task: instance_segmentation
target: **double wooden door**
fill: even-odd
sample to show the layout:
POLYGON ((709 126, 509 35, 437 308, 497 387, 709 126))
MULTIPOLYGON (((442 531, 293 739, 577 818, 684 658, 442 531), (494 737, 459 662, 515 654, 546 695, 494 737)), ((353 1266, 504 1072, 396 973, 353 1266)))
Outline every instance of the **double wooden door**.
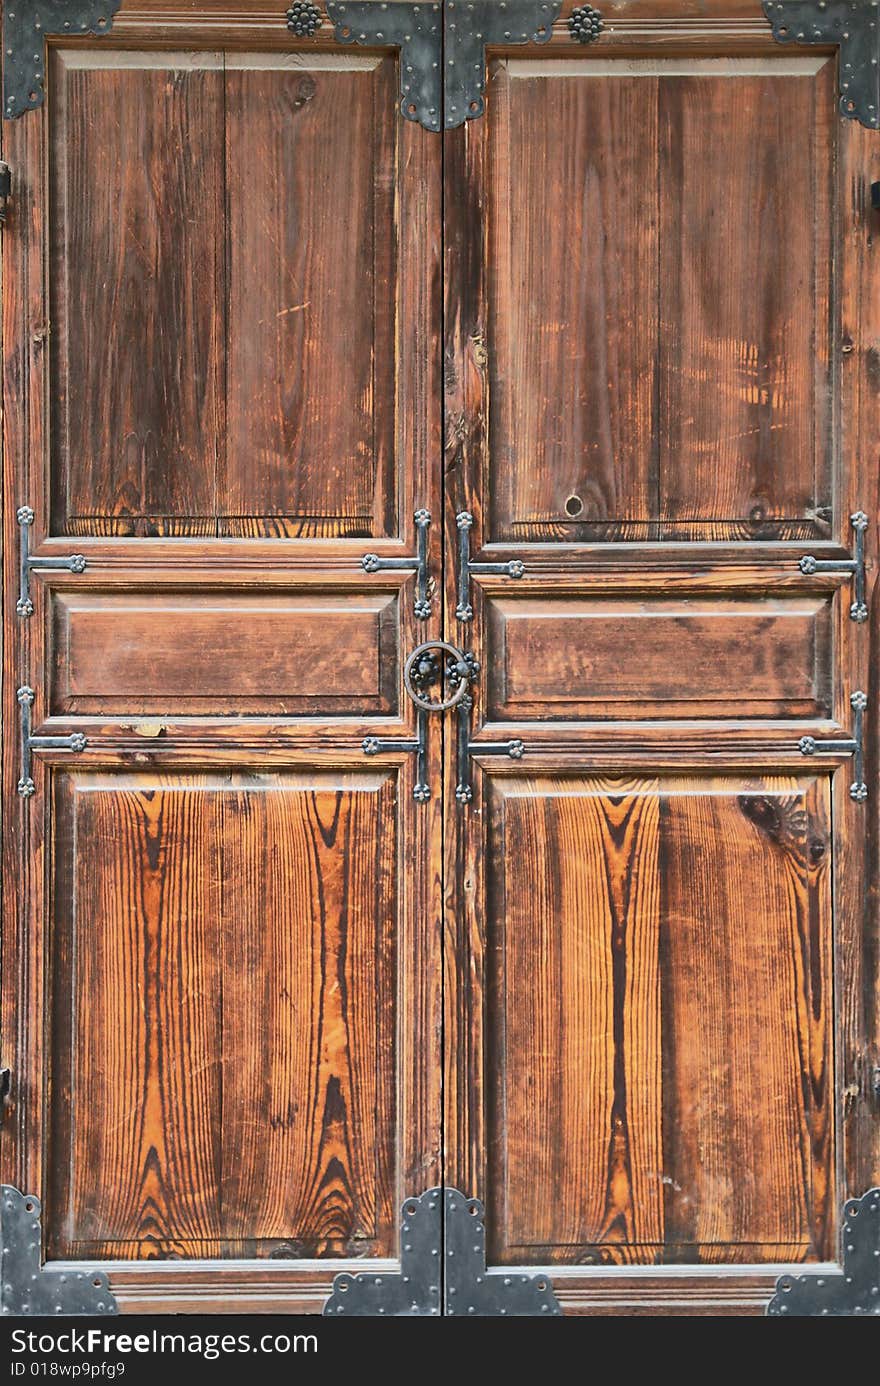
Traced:
MULTIPOLYGON (((103 1271, 122 1310, 322 1309, 338 1272, 394 1281, 410 1248, 400 1224, 427 1189, 483 1200, 488 1267, 529 1267, 530 1284, 566 1313, 763 1313, 785 1266, 839 1277, 843 1204, 878 1181, 876 673, 868 608, 876 553, 880 332, 877 130, 838 109, 838 34, 785 47, 753 0, 624 0, 593 14, 566 4, 295 4, 286 18, 252 2, 84 4, 70 33, 59 18, 34 73, 23 69, 21 32, 7 15, 3 155, 13 171, 3 242, 5 528, 3 1062, 9 1070, 0 1178, 42 1201, 43 1272, 103 1271), (436 61, 477 73, 443 89, 436 61)), ((457 1309, 445 1293, 419 1312, 457 1309)))

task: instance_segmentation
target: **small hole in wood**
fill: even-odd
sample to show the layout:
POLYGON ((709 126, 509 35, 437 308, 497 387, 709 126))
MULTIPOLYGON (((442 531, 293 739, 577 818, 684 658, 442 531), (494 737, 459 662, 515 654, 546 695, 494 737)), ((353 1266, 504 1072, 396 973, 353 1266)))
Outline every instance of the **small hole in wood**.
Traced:
POLYGON ((579 496, 573 494, 569 496, 565 503, 565 510, 567 515, 572 518, 579 516, 583 510, 583 502, 579 496))

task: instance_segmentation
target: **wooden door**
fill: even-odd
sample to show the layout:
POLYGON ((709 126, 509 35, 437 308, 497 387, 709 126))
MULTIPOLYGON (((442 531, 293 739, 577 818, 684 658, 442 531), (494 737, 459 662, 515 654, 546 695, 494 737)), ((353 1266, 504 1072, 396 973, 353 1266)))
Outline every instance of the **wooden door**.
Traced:
MULTIPOLYGON (((401 690, 402 655, 440 623, 439 602, 418 618, 414 563, 367 575, 362 555, 411 560, 422 535, 438 572, 439 140, 397 115, 397 53, 347 53, 325 27, 317 39, 295 35, 264 6, 203 2, 182 15, 158 3, 116 15, 112 34, 50 40, 45 103, 3 124, 14 189, 4 234, 5 654, 3 1053, 12 1084, 2 1141, 3 1181, 42 1198, 44 1254, 50 1263, 101 1263, 121 1309, 321 1309, 335 1272, 350 1262, 380 1266, 396 1256, 399 1203, 412 1186, 439 1181, 439 800, 416 802, 417 756, 403 750, 366 758, 362 738, 413 739, 416 712, 401 690), (22 769, 17 688, 31 687, 34 737, 85 737, 84 749, 35 745, 30 772, 22 769), (28 606, 16 615, 20 545, 31 554, 28 606), (48 565, 81 553, 85 571, 48 565), (419 531, 415 511, 433 511, 435 524, 419 531)), ((430 779, 437 781, 438 729, 430 725, 430 779)))
POLYGON ((447 915, 446 1059, 447 1181, 486 1200, 490 1264, 546 1267, 566 1313, 764 1313, 782 1264, 839 1266, 844 1203, 878 1183, 876 825, 874 632, 846 566, 864 535, 873 574, 877 511, 880 216, 869 195, 880 174, 878 133, 839 111, 834 23, 818 46, 783 46, 756 4, 627 1, 602 10, 599 36, 566 4, 547 47, 491 53, 484 116, 445 135, 447 556, 466 534, 476 563, 524 563, 522 578, 476 569, 463 603, 456 565, 447 566, 447 633, 478 658, 468 805, 453 803, 460 767, 447 769, 448 873, 456 888, 447 915), (849 754, 863 722, 867 771, 849 754))
POLYGON ((257 0, 78 4, 38 31, 33 3, 4 14, 3 156, 13 171, 3 239, 4 637, 2 1051, 10 1075, 0 1153, 0 1225, 43 1203, 35 1289, 12 1253, 14 1312, 34 1312, 75 1291, 94 1309, 436 1314, 874 1313, 875 1245, 880 1181, 877 910, 876 519, 878 512, 880 151, 872 21, 838 0, 707 0, 625 0, 600 10, 549 0, 333 0, 270 14, 257 0))

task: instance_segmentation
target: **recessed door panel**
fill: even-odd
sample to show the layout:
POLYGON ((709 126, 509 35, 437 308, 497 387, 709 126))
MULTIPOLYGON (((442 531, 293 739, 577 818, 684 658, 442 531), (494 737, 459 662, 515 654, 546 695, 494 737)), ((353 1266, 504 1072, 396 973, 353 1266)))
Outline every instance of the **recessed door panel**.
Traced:
POLYGON ((491 1109, 487 1182, 493 1201, 494 1256, 499 1261, 647 1264, 825 1259, 830 1250, 828 1194, 833 1155, 832 1126, 830 820, 827 782, 820 780, 651 777, 616 781, 569 775, 491 780, 489 843, 487 1055, 491 1109))
POLYGON ((494 69, 487 152, 487 249, 490 537, 497 540, 805 539, 826 534, 831 514, 829 303, 833 161, 833 64, 824 58, 706 58, 604 61, 585 55, 563 59, 515 59, 494 69))

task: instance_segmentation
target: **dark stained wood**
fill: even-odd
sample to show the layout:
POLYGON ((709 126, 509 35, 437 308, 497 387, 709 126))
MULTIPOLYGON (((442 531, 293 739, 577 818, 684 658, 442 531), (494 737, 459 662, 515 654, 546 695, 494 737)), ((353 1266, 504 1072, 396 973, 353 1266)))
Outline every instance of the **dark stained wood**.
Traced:
POLYGON ((488 1041, 493 1114, 488 1166, 495 1257, 502 1261, 745 1261, 822 1259, 831 1253, 826 1204, 832 1170, 830 823, 826 780, 597 780, 540 778, 503 780, 491 788, 492 873, 488 899, 489 963, 488 1041))
POLYGON ((336 715, 385 714, 396 710, 399 674, 398 641, 399 610, 394 595, 350 590, 328 595, 265 588, 257 596, 245 589, 212 591, 202 583, 197 590, 131 595, 74 586, 56 596, 53 613, 54 679, 51 708, 55 714, 214 714, 336 715))
POLYGON ((830 182, 833 168, 834 64, 826 60, 814 77, 786 74, 757 76, 679 76, 659 83, 660 129, 659 454, 662 519, 672 522, 702 522, 704 538, 724 538, 728 520, 748 525, 753 533, 795 537, 798 524, 817 524, 831 508, 829 382, 830 182))
POLYGON ((261 1255, 284 1240, 298 1256, 390 1253, 395 1107, 395 844, 393 775, 149 776, 87 773, 60 775, 56 808, 58 906, 52 1112, 56 1181, 48 1233, 55 1256, 261 1255))
POLYGON ((223 56, 216 53, 151 55, 96 49, 60 51, 53 64, 53 113, 49 157, 53 207, 50 244, 53 486, 54 522, 59 531, 129 533, 133 522, 149 520, 153 532, 203 533, 217 506, 217 465, 225 435, 223 318, 217 311, 226 294, 223 224, 223 56))
POLYGON ((830 602, 813 597, 722 599, 697 595, 671 600, 655 597, 546 598, 535 585, 528 596, 497 597, 488 603, 488 716, 507 720, 583 717, 610 719, 747 715, 819 718, 830 715, 832 664, 830 602))
POLYGON ((494 71, 489 148, 489 372, 493 407, 491 425, 491 537, 578 536, 588 523, 597 537, 609 529, 621 537, 644 537, 656 516, 657 456, 651 445, 656 383, 657 219, 653 201, 657 162, 657 80, 650 78, 591 80, 576 76, 554 77, 514 61, 494 71), (545 216, 548 171, 552 170, 554 216, 545 216))
MULTIPOLYGON (((439 513, 440 143, 395 114, 396 57, 342 51, 325 28, 317 44, 302 43, 249 0, 233 15, 214 0, 172 15, 151 1, 104 37, 54 47, 47 105, 0 131, 18 186, 3 246, 4 678, 4 892, 0 1058, 15 1074, 0 1151, 0 1177, 42 1196, 49 1254, 127 1264, 133 1303, 169 1311, 319 1308, 337 1267, 386 1267, 397 1250, 397 1209, 407 1191, 440 1182, 440 724, 431 723, 427 770, 436 798, 424 807, 414 802, 415 757, 404 751, 367 761, 360 745, 368 733, 412 739, 416 718, 400 687, 400 653, 439 629, 439 607, 416 624, 413 572, 363 573, 365 548, 398 558, 415 553, 414 509, 439 513), (290 517, 255 463, 256 378, 231 378, 232 348, 249 367, 266 363, 268 334, 259 323, 232 325, 232 245, 246 213, 255 221, 235 292, 270 306, 275 357, 264 400, 284 376, 290 413, 274 417, 290 517), (87 750, 37 753, 33 801, 18 799, 18 684, 36 687, 35 726, 87 730, 87 750), (33 551, 88 554, 87 574, 33 573, 34 617, 15 617, 18 504, 34 505, 33 551), (289 210, 286 247, 306 294, 272 304, 268 257, 258 254, 260 207, 275 199, 289 210), (279 148, 277 95, 313 75, 313 112, 302 108, 293 152, 279 148), (229 175, 231 85, 239 82, 238 120, 264 133, 229 175), (237 388, 238 485, 248 505, 229 504, 227 405, 237 388), (311 283, 316 307, 305 335, 278 331, 274 314, 307 298, 311 283), (134 499, 121 440, 144 446, 134 499), (67 408, 68 370, 77 377, 85 418, 67 408), (70 834, 71 805, 82 797, 88 829, 70 834), (273 998, 268 960, 295 989, 273 998), (82 905, 84 953, 71 957, 82 905), (96 781, 101 793, 78 795, 69 786, 96 781), (239 1028, 225 1023, 237 987, 239 1028), (196 1276, 174 1290, 174 1266, 196 1276)), ((442 567, 436 519, 429 536, 432 575, 442 567)))
POLYGON ((231 56, 227 65, 226 190, 229 220, 228 389, 229 429, 220 514, 240 521, 223 532, 263 533, 262 517, 282 516, 291 522, 280 532, 298 533, 297 520, 306 524, 305 533, 365 535, 393 533, 394 495, 395 226, 396 62, 388 58, 336 53, 290 63, 286 56, 231 56))

